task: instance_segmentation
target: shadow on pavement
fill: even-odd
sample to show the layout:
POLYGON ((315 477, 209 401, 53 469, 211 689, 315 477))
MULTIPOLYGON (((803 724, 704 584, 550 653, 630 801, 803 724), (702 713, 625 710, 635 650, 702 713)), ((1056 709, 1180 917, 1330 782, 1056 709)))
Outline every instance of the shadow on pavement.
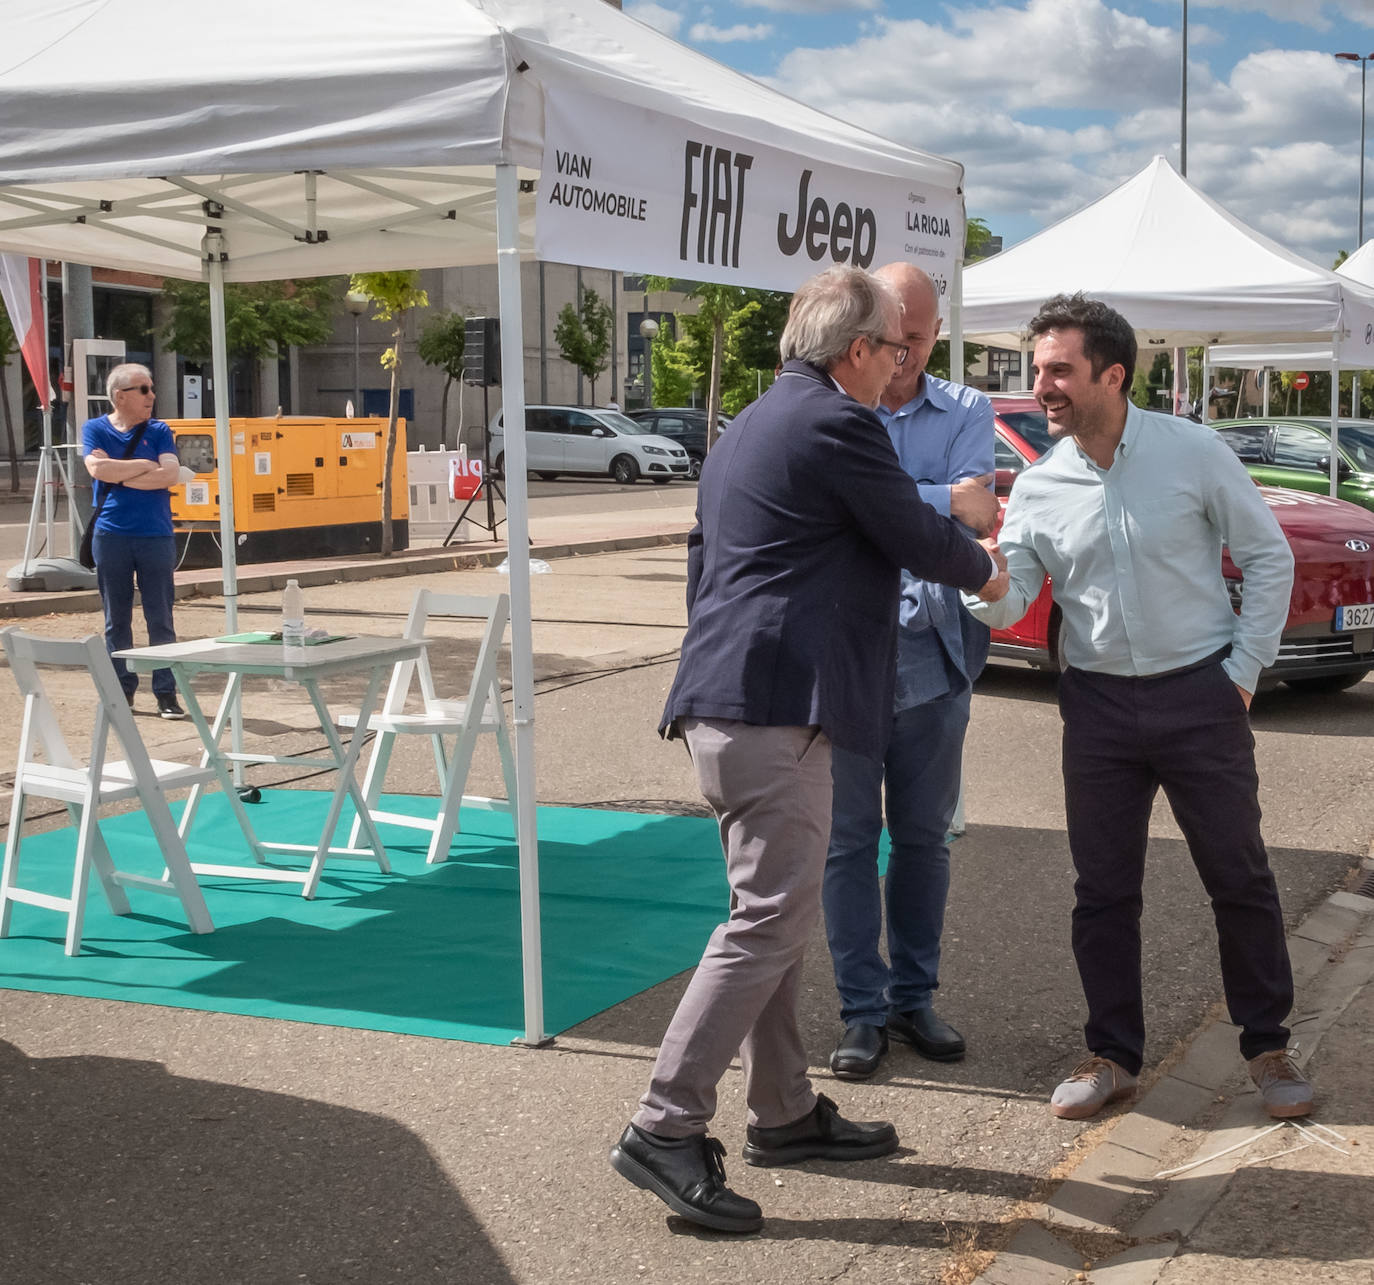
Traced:
POLYGON ((1252 723, 1257 731, 1351 737, 1368 737, 1374 708, 1374 682, 1366 680, 1354 688, 1342 692, 1326 693, 1303 693, 1284 686, 1258 695, 1252 707, 1252 723))
POLYGON ((29 1058, 10 1043, 0 1042, 0 1109, 5 1121, 4 1164, 0 1168, 0 1279, 18 1283, 195 1281, 364 1282, 436 1280, 505 1285, 513 1279, 464 1202, 421 1140, 404 1127, 380 1116, 282 1094, 178 1077, 158 1063, 101 1057, 29 1058))

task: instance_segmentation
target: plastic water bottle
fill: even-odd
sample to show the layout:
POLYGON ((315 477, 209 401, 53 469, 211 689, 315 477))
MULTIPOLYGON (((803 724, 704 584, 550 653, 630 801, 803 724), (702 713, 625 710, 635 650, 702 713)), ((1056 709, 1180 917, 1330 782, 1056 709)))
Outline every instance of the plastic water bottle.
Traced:
POLYGON ((303 594, 297 580, 289 578, 283 594, 282 606, 281 635, 284 649, 303 649, 305 645, 306 631, 304 616, 303 594))

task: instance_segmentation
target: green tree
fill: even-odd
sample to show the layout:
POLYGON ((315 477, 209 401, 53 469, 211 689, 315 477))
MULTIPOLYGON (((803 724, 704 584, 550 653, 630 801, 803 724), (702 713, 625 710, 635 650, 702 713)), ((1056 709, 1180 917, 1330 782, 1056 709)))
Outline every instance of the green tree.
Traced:
POLYGON ((419 335, 417 349, 421 361, 442 370, 445 376, 441 404, 440 446, 444 445, 447 439, 447 408, 451 385, 462 378, 465 347, 465 317, 460 313, 444 310, 432 315, 425 323, 419 335))
POLYGON ((693 392, 701 381, 701 373, 698 365, 695 345, 687 335, 673 336, 673 319, 665 315, 659 318, 660 330, 652 345, 652 393, 655 404, 673 406, 688 404, 693 392))
POLYGON ((606 368, 615 316, 609 307, 592 288, 583 288, 579 307, 567 303, 560 312, 554 335, 562 357, 575 367, 591 383, 591 403, 596 404, 596 377, 606 368))
POLYGON ((405 316, 412 308, 428 307, 428 295, 419 285, 419 271, 414 269, 353 274, 348 289, 366 295, 378 307, 373 320, 393 321, 393 346, 381 354, 380 363, 391 375, 389 417, 384 446, 381 522, 381 556, 390 557, 393 550, 392 513, 392 495, 395 447, 397 434, 405 316))
POLYGON ((779 344, 782 332, 785 327, 792 298, 791 293, 769 290, 747 290, 745 303, 736 315, 735 352, 744 368, 751 371, 761 370, 771 377, 779 362, 779 344))
POLYGON ((3 406, 8 444, 8 454, 10 466, 10 492, 19 492, 21 484, 17 446, 7 385, 7 363, 10 356, 18 350, 15 333, 4 305, 0 300, 0 402, 3 406))
MULTIPOLYGON (((933 347, 931 356, 927 363, 927 371, 939 378, 950 379, 950 344, 948 339, 940 339, 933 347)), ((967 342, 963 344, 964 366, 960 379, 965 379, 974 365, 979 361, 986 350, 987 346, 967 342)))
POLYGON ((1135 371, 1129 395, 1132 402, 1142 409, 1152 409, 1152 396, 1148 372, 1138 365, 1135 371))
MULTIPOLYGON (((291 280, 225 284, 226 347, 230 358, 253 362, 283 351, 286 347, 324 343, 333 336, 333 316, 339 298, 338 278, 311 278, 291 280)), ((167 278, 162 292, 172 312, 161 336, 169 347, 191 360, 203 363, 211 360, 211 334, 208 284, 203 283, 167 278)))
MULTIPOLYGON (((747 303, 752 292, 745 288, 711 283, 695 283, 685 296, 697 302, 696 321, 684 317, 684 322, 692 327, 705 326, 710 342, 703 342, 698 331, 693 336, 699 351, 699 361, 707 373, 707 442, 709 451, 718 436, 718 421, 722 406, 722 380, 726 354, 726 324, 730 317, 747 303), (709 351, 709 357, 702 361, 705 351, 709 351)), ((673 278, 645 276, 645 289, 651 291, 672 290, 679 285, 673 278)))
MULTIPOLYGON (((964 262, 968 264, 986 257, 991 239, 991 232, 986 222, 981 217, 970 217, 966 221, 964 262)), ((948 339, 940 339, 935 345, 926 367, 934 376, 947 379, 956 378, 950 374, 950 345, 948 339)), ((972 367, 978 363, 986 351, 986 346, 966 342, 963 346, 964 369, 957 378, 961 380, 966 379, 972 367)), ((941 313, 948 322, 948 306, 942 301, 941 313)))
POLYGON ((986 221, 979 217, 970 217, 966 219, 965 262, 970 263, 986 257, 992 235, 986 221))

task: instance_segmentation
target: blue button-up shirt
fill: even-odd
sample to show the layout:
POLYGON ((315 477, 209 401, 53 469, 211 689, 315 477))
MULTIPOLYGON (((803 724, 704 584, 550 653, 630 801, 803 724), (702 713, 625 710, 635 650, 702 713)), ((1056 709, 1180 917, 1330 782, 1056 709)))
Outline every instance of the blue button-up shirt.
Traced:
MULTIPOLYGON (((903 469, 917 481, 922 498, 946 517, 950 516, 950 486, 960 480, 993 473, 995 465, 994 420, 991 403, 981 392, 925 374, 914 397, 894 412, 881 405, 876 410, 886 426, 903 469)), ((956 589, 918 579, 903 571, 894 713, 967 688, 980 672, 987 655, 987 628, 964 613, 956 589)))
POLYGON ((1023 617, 1048 573, 1065 623, 1065 657, 1073 668, 1126 676, 1151 676, 1189 665, 1230 644, 1225 670, 1238 686, 1254 692, 1261 670, 1275 661, 1291 598, 1293 556, 1280 527, 1243 465, 1214 430, 1130 405, 1122 438, 1109 469, 1096 465, 1071 437, 1063 440, 1017 479, 999 539, 1009 564, 1011 591, 994 605, 964 596, 969 610, 996 629, 1023 617), (1220 568, 1223 543, 1244 577, 1245 590, 1240 615, 1233 611, 1220 568))

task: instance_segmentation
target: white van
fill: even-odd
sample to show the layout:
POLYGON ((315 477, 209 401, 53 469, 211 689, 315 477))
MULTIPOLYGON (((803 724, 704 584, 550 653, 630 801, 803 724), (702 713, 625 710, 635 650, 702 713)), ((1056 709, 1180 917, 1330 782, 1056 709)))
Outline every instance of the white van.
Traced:
MULTIPOLYGON (((684 446, 656 434, 617 411, 586 407, 535 405, 526 407, 527 468, 548 481, 564 473, 612 477, 618 483, 631 484, 644 475, 657 484, 665 484, 675 477, 690 478, 690 460, 684 446)), ((496 475, 505 476, 503 413, 498 410, 490 425, 490 457, 496 475)))

